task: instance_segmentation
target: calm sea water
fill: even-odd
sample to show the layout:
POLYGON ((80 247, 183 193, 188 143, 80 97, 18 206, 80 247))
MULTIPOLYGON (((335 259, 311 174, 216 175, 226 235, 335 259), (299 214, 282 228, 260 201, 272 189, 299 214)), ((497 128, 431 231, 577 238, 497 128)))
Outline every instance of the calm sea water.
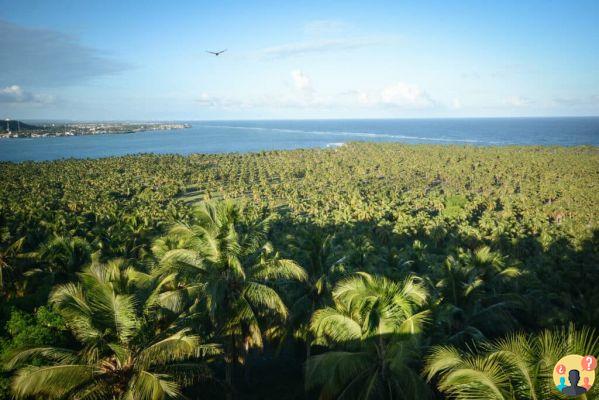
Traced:
POLYGON ((476 119, 357 120, 230 121, 190 122, 192 128, 180 130, 140 132, 132 134, 22 139, 0 139, 0 161, 49 160, 65 158, 94 158, 137 153, 176 153, 181 154, 202 153, 249 152, 266 150, 340 146, 346 142, 357 141, 452 144, 487 146, 510 145, 590 145, 599 146, 599 117, 578 118, 500 118, 476 119))

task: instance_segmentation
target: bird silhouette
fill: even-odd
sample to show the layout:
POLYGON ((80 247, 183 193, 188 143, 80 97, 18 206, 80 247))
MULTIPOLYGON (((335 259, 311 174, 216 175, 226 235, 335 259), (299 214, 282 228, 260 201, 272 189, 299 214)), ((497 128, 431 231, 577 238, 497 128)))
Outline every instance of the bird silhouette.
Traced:
POLYGON ((218 56, 228 50, 226 49, 223 50, 215 52, 211 51, 205 51, 208 53, 212 54, 216 56, 218 56))

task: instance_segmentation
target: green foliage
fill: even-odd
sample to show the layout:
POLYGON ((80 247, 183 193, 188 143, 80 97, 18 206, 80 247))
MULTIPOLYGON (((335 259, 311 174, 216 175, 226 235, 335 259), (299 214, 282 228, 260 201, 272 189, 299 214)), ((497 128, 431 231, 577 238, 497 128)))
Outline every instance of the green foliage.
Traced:
POLYGON ((33 316, 18 310, 13 311, 9 320, 6 325, 6 330, 11 339, 3 347, 4 353, 13 349, 17 349, 51 342, 56 339, 57 333, 65 329, 65 324, 63 318, 58 314, 45 307, 40 307, 33 316))
POLYGON ((418 354, 417 334, 421 332, 428 318, 428 311, 417 311, 427 301, 428 293, 424 286, 413 276, 399 283, 364 273, 339 281, 333 292, 334 306, 321 309, 314 313, 310 326, 315 338, 315 343, 330 347, 331 351, 308 358, 306 369, 306 389, 320 388, 320 398, 391 399, 395 398, 414 399, 428 398, 428 389, 410 366, 418 354))
MULTIPOLYGON (((13 310, 7 323, 5 328, 8 336, 0 339, 0 361, 5 361, 20 349, 50 344, 55 345, 60 345, 64 343, 64 335, 65 323, 61 316, 46 307, 40 307, 33 315, 17 310, 13 310)), ((6 372, 0 374, 0 398, 2 400, 11 398, 9 389, 10 385, 10 381, 6 372)), ((43 361, 40 359, 33 359, 32 364, 38 365, 43 361)))
POLYGON ((466 207, 468 201, 466 197, 461 195, 455 195, 449 196, 445 199, 445 207, 442 212, 443 215, 449 218, 456 218, 460 216, 462 212, 466 207))
MULTIPOLYGON (((78 283, 68 283, 57 286, 50 296, 50 303, 54 305, 79 344, 75 350, 51 346, 46 342, 43 346, 22 348, 15 352, 6 364, 6 368, 15 370, 10 389, 16 398, 42 397, 52 399, 106 398, 155 399, 177 398, 181 396, 181 383, 207 373, 200 363, 189 363, 203 357, 217 355, 220 351, 217 345, 202 344, 198 336, 162 320, 157 320, 154 315, 143 312, 149 308, 160 310, 160 302, 153 302, 150 294, 166 284, 134 270, 118 259, 107 264, 93 264, 82 273, 78 283), (42 363, 31 362, 42 359, 42 363)), ((8 329, 21 329, 22 321, 18 318, 8 329)))
POLYGON ((225 345, 228 385, 232 384, 231 368, 237 361, 244 362, 247 352, 253 348, 263 349, 264 326, 273 326, 286 320, 288 316, 288 309, 270 282, 280 280, 306 280, 306 272, 292 260, 281 258, 266 239, 270 220, 248 212, 233 201, 223 201, 218 203, 208 202, 194 209, 191 224, 176 223, 169 231, 166 237, 157 240, 152 248, 158 263, 153 273, 162 277, 174 273, 180 280, 180 285, 170 293, 164 293, 174 298, 190 298, 193 302, 188 305, 196 309, 202 307, 209 319, 211 327, 225 345))
MULTIPOLYGON (((345 383, 349 394, 377 398, 386 382, 389 393, 422 391, 420 355, 437 345, 455 352, 460 360, 474 363, 492 378, 505 374, 503 363, 499 369, 486 344, 513 341, 515 331, 521 331, 531 347, 536 342, 531 333, 571 324, 599 329, 599 218, 599 154, 595 147, 478 147, 353 143, 340 148, 215 155, 140 155, 91 160, 66 160, 38 163, 0 163, 0 347, 2 355, 13 359, 11 370, 0 377, 0 388, 12 377, 16 394, 37 393, 41 396, 72 396, 56 388, 82 383, 96 398, 118 398, 134 386, 138 396, 238 397, 265 398, 255 384, 288 368, 288 377, 268 381, 273 397, 304 398, 304 383, 311 389, 309 395, 336 397, 345 383), (224 354, 194 358, 193 368, 175 359, 191 357, 188 350, 201 343, 217 343, 224 354), (302 381, 302 365, 307 365, 307 382, 302 381)), ((444 373, 437 371, 429 386, 436 386, 444 373)), ((449 394, 454 384, 438 388, 449 394)))
MULTIPOLYGON (((438 377, 438 389, 451 398, 458 400, 485 399, 512 400, 537 400, 551 398, 566 398, 556 393, 552 377, 553 367, 563 357, 570 354, 597 354, 599 350, 599 337, 594 331, 584 328, 577 331, 572 324, 568 329, 556 330, 547 330, 537 334, 528 334, 516 333, 499 340, 481 343, 479 348, 465 352, 452 347, 442 346, 433 348, 426 361, 425 372, 429 380, 438 377)), ((595 398, 598 391, 595 386, 582 398, 595 398)))

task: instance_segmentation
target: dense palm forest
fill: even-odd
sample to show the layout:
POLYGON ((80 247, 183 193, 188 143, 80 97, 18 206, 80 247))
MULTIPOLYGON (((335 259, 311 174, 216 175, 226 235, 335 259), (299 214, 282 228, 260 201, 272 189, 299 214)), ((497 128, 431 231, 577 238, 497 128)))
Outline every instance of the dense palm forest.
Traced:
MULTIPOLYGON (((261 399, 533 399, 560 398, 550 379, 554 363, 569 353, 599 355, 599 206, 599 153, 595 147, 475 147, 355 143, 340 148, 219 155, 148 155, 35 163, 0 163, 0 399, 157 399, 186 398, 261 399)), ((599 398, 596 387, 585 398, 599 398)))

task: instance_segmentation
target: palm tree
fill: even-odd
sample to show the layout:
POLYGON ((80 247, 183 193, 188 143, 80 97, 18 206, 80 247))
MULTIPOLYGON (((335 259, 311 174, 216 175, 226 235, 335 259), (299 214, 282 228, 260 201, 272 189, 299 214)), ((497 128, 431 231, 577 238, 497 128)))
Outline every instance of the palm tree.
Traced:
POLYGON ((242 362, 250 348, 263 348, 264 322, 284 322, 288 315, 287 307, 271 283, 282 280, 306 280, 306 272, 292 260, 282 259, 266 239, 269 226, 269 219, 246 210, 233 201, 204 203, 195 209, 192 224, 178 223, 170 229, 167 236, 156 241, 152 249, 160 262, 154 272, 159 275, 175 272, 184 284, 187 293, 196 293, 196 305, 202 304, 216 333, 223 341, 227 366, 227 382, 232 385, 233 369, 236 362, 242 362))
POLYGON ((337 398, 382 399, 400 398, 409 399, 425 399, 428 392, 426 386, 411 366, 418 351, 417 336, 427 319, 428 311, 417 312, 418 308, 425 304, 429 293, 414 275, 399 283, 361 272, 339 282, 333 292, 334 306, 321 309, 315 312, 311 322, 311 329, 318 345, 330 347, 331 351, 311 357, 306 364, 306 386, 308 390, 320 388, 320 399, 337 398))
POLYGON ((36 272, 49 273, 53 279, 58 278, 58 281, 64 281, 73 276, 91 261, 92 252, 91 247, 87 241, 79 237, 55 236, 42 244, 36 253, 38 260, 45 266, 44 270, 31 271, 36 272))
MULTIPOLYGON (((22 237, 4 248, 0 249, 0 295, 4 296, 8 295, 10 298, 10 293, 8 289, 8 285, 6 281, 6 276, 9 274, 14 274, 17 268, 16 264, 18 260, 28 256, 22 252, 23 245, 25 241, 25 237, 22 237)), ((13 277, 8 282, 12 286, 16 286, 22 278, 22 277, 13 277)))
POLYGON ((212 344, 202 344, 199 337, 190 333, 187 329, 178 330, 173 326, 158 330, 153 315, 160 307, 160 291, 171 283, 172 277, 158 280, 128 267, 121 261, 114 261, 107 264, 94 263, 80 274, 79 283, 68 283, 55 287, 49 301, 64 318, 74 337, 81 344, 77 350, 49 347, 25 349, 15 354, 7 364, 8 369, 19 368, 14 375, 11 388, 14 396, 18 399, 36 396, 53 399, 155 399, 180 398, 183 384, 209 372, 203 364, 188 361, 218 354, 219 348, 212 344), (44 360, 43 364, 30 365, 32 361, 44 360))
POLYGON ((302 236, 298 241, 297 248, 306 255, 306 259, 305 268, 309 278, 305 283, 309 288, 308 296, 312 305, 312 311, 314 311, 314 306, 321 305, 324 296, 330 295, 332 291, 336 278, 340 277, 344 271, 342 264, 345 257, 335 257, 335 249, 333 243, 334 238, 331 234, 326 234, 320 229, 313 229, 302 232, 302 236))
MULTIPOLYGON (((450 346, 442 346, 434 347, 426 359, 425 373, 429 381, 436 380, 439 391, 451 398, 459 400, 482 399, 505 400, 523 400, 527 399, 538 400, 557 396, 552 379, 552 373, 554 366, 560 358, 569 354, 596 354, 599 350, 599 336, 589 328, 576 329, 571 324, 568 329, 547 330, 537 334, 516 333, 492 342, 484 342, 479 347, 465 352, 450 346)), ((594 398, 592 388, 591 392, 581 398, 594 398)))
POLYGON ((281 335, 282 339, 290 333, 304 341, 306 346, 306 359, 310 357, 312 337, 309 327, 309 323, 314 311, 327 305, 332 301, 331 295, 335 282, 345 274, 345 268, 343 264, 345 257, 339 257, 335 252, 332 235, 326 233, 320 228, 304 229, 293 238, 291 251, 301 256, 301 263, 307 273, 307 279, 288 288, 294 303, 291 308, 292 319, 281 335))
POLYGON ((436 276, 435 288, 439 298, 433 308, 435 323, 437 327, 435 333, 439 340, 447 340, 451 343, 457 344, 464 343, 470 339, 479 340, 485 339, 489 334, 502 334, 514 325, 515 321, 510 312, 514 308, 518 307, 521 299, 516 295, 517 291, 507 289, 514 280, 522 274, 519 268, 512 266, 506 267, 504 258, 486 246, 478 248, 475 252, 464 252, 457 260, 450 255, 441 266, 436 268, 433 272, 436 276))
POLYGON ((473 252, 466 252, 462 257, 466 265, 469 265, 472 272, 471 290, 475 290, 484 284, 484 288, 489 294, 496 295, 498 291, 501 291, 503 283, 508 282, 522 274, 519 268, 515 266, 506 266, 505 259, 500 253, 494 251, 488 246, 481 246, 473 252))

